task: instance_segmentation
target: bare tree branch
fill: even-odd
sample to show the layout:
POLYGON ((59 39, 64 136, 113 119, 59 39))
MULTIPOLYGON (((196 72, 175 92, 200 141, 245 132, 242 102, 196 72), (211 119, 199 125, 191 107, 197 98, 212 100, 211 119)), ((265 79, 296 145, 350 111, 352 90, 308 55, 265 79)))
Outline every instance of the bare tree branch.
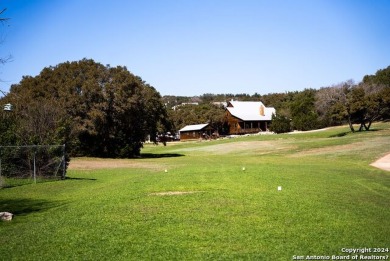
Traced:
POLYGON ((12 61, 12 57, 13 56, 9 55, 5 57, 0 57, 0 64, 4 64, 12 61))
MULTIPOLYGON (((9 62, 12 61, 12 56, 10 55, 4 57, 0 57, 0 65, 4 65, 4 64, 9 62)), ((5 22, 9 20, 9 18, 0 17, 0 23, 4 24, 5 22)), ((7 9, 5 7, 4 9, 0 10, 0 16, 4 14, 4 13, 7 9)), ((2 42, 3 41, 0 41, 0 45, 2 42)), ((1 82, 1 78, 0 80, 1 82)))
MULTIPOLYGON (((4 23, 6 21, 10 19, 8 18, 6 18, 0 17, 0 22, 4 23)), ((2 15, 6 10, 6 8, 4 8, 4 9, 0 11, 0 15, 2 15)))

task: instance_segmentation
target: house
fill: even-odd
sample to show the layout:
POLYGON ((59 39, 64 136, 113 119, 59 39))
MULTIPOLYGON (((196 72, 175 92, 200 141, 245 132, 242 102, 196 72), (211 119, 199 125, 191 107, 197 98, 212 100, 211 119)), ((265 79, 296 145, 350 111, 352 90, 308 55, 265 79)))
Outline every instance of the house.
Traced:
POLYGON ((179 130, 180 135, 180 139, 181 141, 190 140, 202 139, 206 139, 212 136, 214 131, 214 129, 208 124, 198 124, 194 125, 188 125, 183 128, 179 130))
POLYGON ((257 133, 263 131, 267 131, 268 127, 272 120, 272 115, 275 114, 275 109, 272 107, 265 107, 263 103, 259 101, 235 101, 231 100, 233 101, 228 102, 225 113, 225 119, 227 126, 228 130, 228 134, 242 134, 257 133))
POLYGON ((214 106, 226 108, 227 104, 227 102, 212 102, 211 104, 215 105, 214 106))
POLYGON ((175 112, 176 110, 177 109, 181 106, 191 105, 196 106, 200 105, 199 104, 198 102, 190 102, 186 103, 182 103, 178 105, 172 107, 172 108, 175 112))

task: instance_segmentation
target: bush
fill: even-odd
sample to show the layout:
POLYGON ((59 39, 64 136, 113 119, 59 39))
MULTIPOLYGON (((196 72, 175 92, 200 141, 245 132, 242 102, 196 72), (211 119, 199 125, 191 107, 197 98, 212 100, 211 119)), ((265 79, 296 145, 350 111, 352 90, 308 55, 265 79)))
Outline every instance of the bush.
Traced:
POLYGON ((270 127, 270 130, 276 133, 283 133, 290 132, 291 130, 291 126, 290 122, 291 120, 287 117, 283 115, 277 115, 273 114, 272 121, 272 123, 270 127))

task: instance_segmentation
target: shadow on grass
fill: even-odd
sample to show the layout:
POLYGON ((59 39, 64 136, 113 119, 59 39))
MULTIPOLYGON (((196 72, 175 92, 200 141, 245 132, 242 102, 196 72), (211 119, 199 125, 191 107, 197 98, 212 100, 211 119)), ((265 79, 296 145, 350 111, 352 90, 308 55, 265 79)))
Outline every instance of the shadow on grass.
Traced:
POLYGON ((347 135, 355 134, 356 135, 365 133, 370 132, 376 132, 381 130, 383 129, 377 128, 375 129, 364 130, 358 131, 360 130, 355 130, 355 132, 349 131, 337 133, 329 136, 329 138, 342 137, 346 136, 347 135))
POLYGON ((347 135, 351 132, 342 132, 340 133, 334 134, 329 136, 329 138, 342 137, 347 135))
POLYGON ((36 212, 43 211, 59 206, 60 204, 57 202, 42 200, 35 200, 23 198, 19 198, 21 199, 0 199, 0 211, 4 211, 13 213, 14 215, 21 216, 36 212))
POLYGON ((172 153, 155 154, 153 153, 141 153, 141 157, 137 158, 139 159, 156 158, 165 158, 176 157, 180 157, 185 156, 184 154, 172 153))
POLYGON ((77 178, 69 177, 65 177, 65 180, 86 180, 91 181, 95 181, 98 179, 92 178, 77 178))
POLYGON ((23 186, 30 185, 37 183, 57 182, 63 180, 63 178, 42 178, 38 177, 35 182, 32 178, 7 178, 0 180, 0 189, 6 189, 23 186))

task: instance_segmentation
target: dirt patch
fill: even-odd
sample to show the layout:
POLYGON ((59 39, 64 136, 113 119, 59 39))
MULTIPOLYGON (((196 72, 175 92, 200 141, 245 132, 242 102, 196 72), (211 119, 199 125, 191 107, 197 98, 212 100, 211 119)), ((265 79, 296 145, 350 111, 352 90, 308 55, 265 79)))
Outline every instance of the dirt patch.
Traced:
POLYGON ((202 193, 205 191, 169 191, 167 192, 159 192, 151 193, 148 195, 153 196, 167 196, 180 195, 191 194, 198 193, 202 193))
POLYGON ((296 131, 289 132, 286 134, 296 134, 305 133, 309 133, 323 131, 330 129, 331 128, 321 128, 323 129, 318 129, 306 131, 300 131, 294 130, 296 131))
POLYGON ((315 155, 332 154, 346 152, 362 148, 363 143, 362 142, 358 142, 356 143, 341 145, 328 146, 319 148, 311 149, 300 151, 291 155, 291 157, 298 157, 311 155, 315 155))
POLYGON ((163 165, 148 162, 144 160, 134 159, 111 159, 89 158, 76 158, 71 160, 68 169, 71 170, 88 170, 107 169, 130 168, 136 168, 156 170, 160 170, 166 167, 163 165))
POLYGON ((379 159, 370 165, 383 170, 390 171, 390 154, 387 155, 379 159))
POLYGON ((180 149, 180 151, 195 151, 211 153, 216 154, 222 154, 237 153, 241 154, 247 152, 259 154, 265 154, 277 151, 293 149, 295 147, 283 141, 239 141, 237 142, 228 143, 220 144, 210 144, 209 146, 195 147, 180 149))
MULTIPOLYGON (((293 154, 289 157, 311 156, 322 155, 345 155, 362 154, 362 155, 366 153, 366 151, 377 150, 378 148, 382 148, 390 145, 389 140, 379 137, 378 138, 374 138, 362 141, 360 141, 348 144, 338 145, 329 145, 317 148, 309 149, 304 149, 293 154)), ((321 141, 319 138, 317 141, 321 141)))

